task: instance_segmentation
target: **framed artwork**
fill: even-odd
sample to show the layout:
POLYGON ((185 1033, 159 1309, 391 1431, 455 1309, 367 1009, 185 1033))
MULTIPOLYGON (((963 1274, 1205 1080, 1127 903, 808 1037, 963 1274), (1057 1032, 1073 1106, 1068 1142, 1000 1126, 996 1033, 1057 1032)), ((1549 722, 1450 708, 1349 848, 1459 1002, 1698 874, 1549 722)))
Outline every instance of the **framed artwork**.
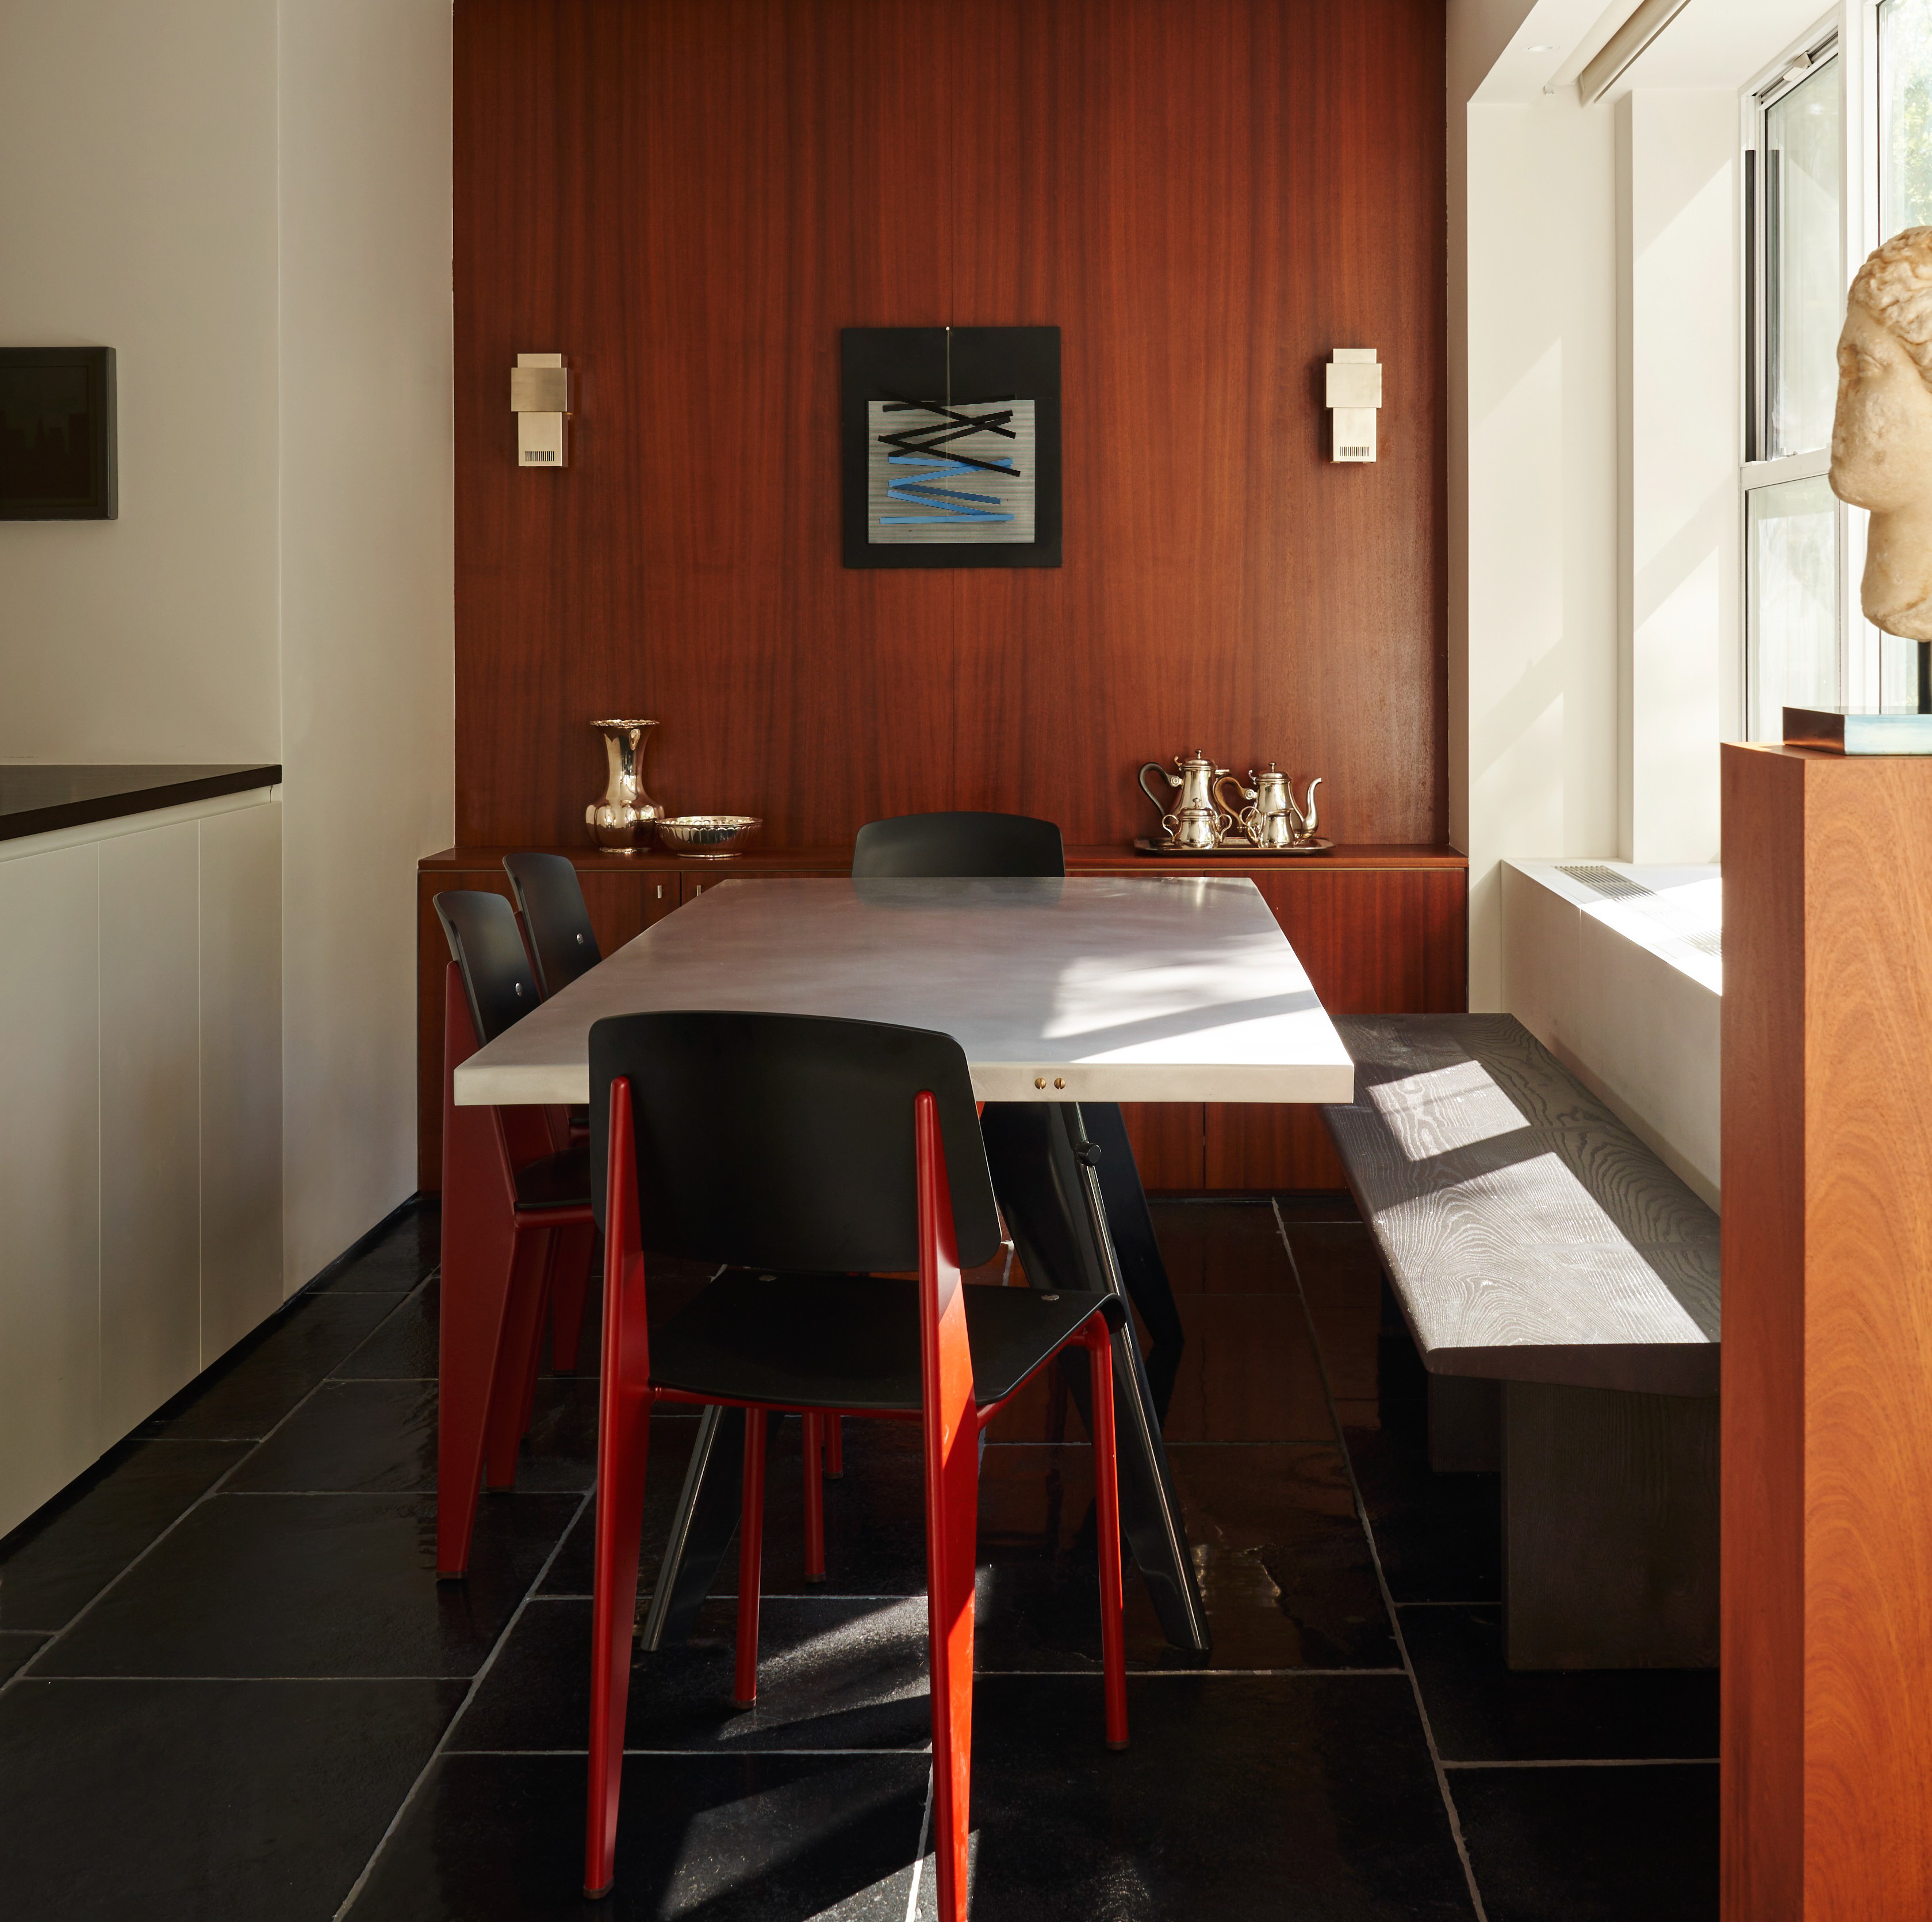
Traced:
POLYGON ((112 519, 118 518, 113 349, 96 347, 0 348, 0 520, 112 519))
POLYGON ((964 328, 846 329, 842 333, 842 491, 844 565, 852 567, 1059 566, 1061 563, 1060 330, 1055 327, 964 328))

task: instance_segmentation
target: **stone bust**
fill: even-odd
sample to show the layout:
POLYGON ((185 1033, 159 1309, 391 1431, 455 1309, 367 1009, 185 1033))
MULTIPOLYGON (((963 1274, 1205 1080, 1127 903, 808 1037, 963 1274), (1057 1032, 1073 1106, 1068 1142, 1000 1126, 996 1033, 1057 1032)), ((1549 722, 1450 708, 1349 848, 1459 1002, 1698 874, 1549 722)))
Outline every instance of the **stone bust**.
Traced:
POLYGON ((1905 229, 1872 253, 1852 283, 1838 354, 1840 378, 1832 438, 1829 482, 1838 497, 1871 512, 1861 600, 1867 619, 1887 633, 1924 641, 1932 641, 1932 226, 1905 229))

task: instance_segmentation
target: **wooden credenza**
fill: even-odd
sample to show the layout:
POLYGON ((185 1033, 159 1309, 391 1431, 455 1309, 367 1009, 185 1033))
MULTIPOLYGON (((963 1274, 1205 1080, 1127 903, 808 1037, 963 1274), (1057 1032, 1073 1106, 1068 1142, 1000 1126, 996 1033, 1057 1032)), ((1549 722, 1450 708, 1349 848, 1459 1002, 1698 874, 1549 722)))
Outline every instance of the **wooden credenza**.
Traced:
MULTIPOLYGON (((1467 1001, 1466 858, 1446 848, 1340 846, 1325 857, 1188 860, 1148 857, 1118 846, 1068 849, 1069 872, 1141 876, 1178 873, 1247 875, 1261 890, 1330 1013, 1457 1012, 1467 1001)), ((1150 1189, 1175 1191, 1340 1190, 1346 1183, 1316 1109, 1309 1107, 1225 1104, 1129 1107, 1125 1111, 1144 1183, 1150 1189)), ((718 881, 780 875, 841 875, 850 871, 849 846, 752 854, 729 863, 646 853, 626 856, 586 848, 559 849, 576 865, 601 947, 607 954, 718 881)), ((418 1185, 426 1193, 440 1188, 441 998, 447 948, 431 903, 440 892, 461 887, 511 893, 500 848, 456 848, 424 858, 418 867, 418 1185)))

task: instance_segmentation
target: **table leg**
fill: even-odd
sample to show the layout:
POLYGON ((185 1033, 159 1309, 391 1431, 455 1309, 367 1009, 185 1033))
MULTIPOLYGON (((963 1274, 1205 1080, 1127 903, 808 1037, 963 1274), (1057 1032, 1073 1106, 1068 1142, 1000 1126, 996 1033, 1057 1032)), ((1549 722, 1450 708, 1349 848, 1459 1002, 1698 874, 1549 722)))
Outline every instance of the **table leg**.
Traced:
MULTIPOLYGON (((1112 1105, 988 1104, 982 1118, 994 1188, 1028 1277, 1034 1284, 1123 1294, 1134 1303, 1156 1340, 1150 1366, 1144 1364, 1131 1324, 1115 1334, 1114 1396, 1122 1526, 1166 1633, 1176 1647, 1199 1653, 1209 1650, 1210 1634, 1159 1429, 1162 1401, 1149 1381, 1156 1367, 1164 1389, 1171 1389, 1181 1344, 1180 1326, 1118 1108, 1112 1105), (1111 1223, 1118 1208, 1132 1266, 1122 1258, 1111 1223)), ((1066 1367, 1067 1383, 1091 1428, 1087 1383, 1078 1367, 1066 1367)))

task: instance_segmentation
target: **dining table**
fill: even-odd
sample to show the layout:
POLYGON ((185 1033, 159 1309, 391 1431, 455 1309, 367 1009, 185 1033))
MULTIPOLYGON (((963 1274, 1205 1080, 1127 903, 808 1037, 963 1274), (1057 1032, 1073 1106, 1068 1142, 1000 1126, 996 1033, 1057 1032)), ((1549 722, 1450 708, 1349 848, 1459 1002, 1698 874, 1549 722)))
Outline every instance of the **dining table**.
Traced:
MULTIPOLYGON (((994 1188, 1028 1284, 1116 1292, 1130 1299, 1152 1340, 1144 1356, 1130 1316, 1114 1339, 1114 1391, 1123 1530, 1166 1635, 1180 1650, 1204 1653, 1210 1638, 1160 1425, 1183 1335, 1119 1110, 1120 1103, 1337 1103, 1354 1099, 1353 1064, 1292 948, 1255 884, 1246 878, 1166 875, 1014 878, 779 878, 721 881, 638 936, 460 1063, 452 1078, 458 1106, 584 1104, 590 1100, 589 1033, 605 1017, 664 1010, 748 1010, 866 1020, 948 1033, 964 1052, 982 1118, 994 1188)), ((744 1430, 741 1413, 711 1409, 703 1416, 643 1632, 647 1647, 682 1638, 710 1587, 735 1527, 744 1430)), ((463 1313, 464 1278, 445 1268, 441 1312, 463 1313)))

